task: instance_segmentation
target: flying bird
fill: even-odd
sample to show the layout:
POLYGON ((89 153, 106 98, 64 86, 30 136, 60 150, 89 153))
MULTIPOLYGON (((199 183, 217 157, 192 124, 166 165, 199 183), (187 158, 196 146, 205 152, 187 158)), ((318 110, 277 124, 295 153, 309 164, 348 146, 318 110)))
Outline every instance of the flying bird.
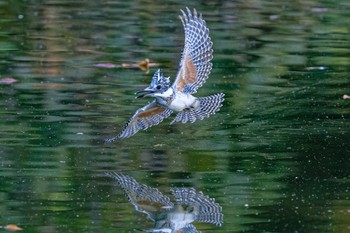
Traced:
POLYGON ((205 195, 201 192, 197 192, 194 188, 174 188, 170 190, 175 199, 173 203, 168 196, 163 194, 157 189, 143 184, 139 184, 136 180, 129 176, 117 173, 108 173, 106 174, 117 181, 119 187, 123 190, 129 201, 135 208, 139 212, 146 214, 148 218, 154 221, 154 227, 146 232, 179 233, 200 233, 192 223, 193 222, 202 222, 214 224, 221 227, 223 221, 222 207, 214 201, 216 200, 205 195))
POLYGON ((217 112, 220 108, 224 99, 224 93, 219 93, 204 97, 194 97, 193 95, 205 82, 211 71, 213 54, 212 43, 206 23, 202 18, 201 14, 198 15, 195 9, 191 12, 186 6, 186 13, 181 9, 182 15, 180 18, 184 27, 185 39, 184 46, 178 72, 174 82, 171 86, 169 77, 164 76, 160 68, 155 72, 150 85, 146 88, 136 92, 137 98, 150 97, 154 97, 154 100, 145 106, 137 110, 131 118, 125 125, 120 133, 116 136, 105 140, 105 142, 111 142, 119 139, 131 137, 139 131, 144 130, 152 126, 157 125, 174 112, 178 113, 171 123, 180 122, 184 123, 189 122, 193 123, 197 120, 201 120, 217 112))

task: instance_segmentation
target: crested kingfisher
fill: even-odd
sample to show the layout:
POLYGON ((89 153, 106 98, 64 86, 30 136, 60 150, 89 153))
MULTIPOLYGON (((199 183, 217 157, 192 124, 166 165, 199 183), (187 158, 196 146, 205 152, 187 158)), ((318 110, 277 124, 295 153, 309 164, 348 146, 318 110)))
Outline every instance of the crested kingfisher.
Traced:
POLYGON ((222 207, 212 198, 205 195, 201 192, 197 192, 194 188, 174 188, 170 190, 175 199, 173 203, 169 197, 163 194, 157 189, 143 184, 139 184, 136 180, 129 176, 118 173, 111 172, 106 174, 117 181, 118 185, 123 191, 128 198, 129 202, 135 207, 136 211, 146 214, 148 218, 155 222, 152 230, 146 230, 146 232, 171 233, 199 233, 191 222, 202 222, 214 224, 218 226, 222 226, 223 220, 222 207))
POLYGON ((193 123, 197 120, 202 120, 206 117, 217 112, 220 108, 224 99, 224 93, 219 93, 204 97, 194 97, 193 95, 205 82, 211 71, 213 54, 212 43, 206 23, 202 18, 201 14, 198 15, 195 9, 191 12, 186 6, 187 13, 181 10, 182 14, 180 17, 184 28, 185 38, 184 46, 178 72, 174 83, 170 86, 170 78, 164 76, 160 68, 155 72, 150 85, 146 88, 135 93, 139 95, 135 98, 154 97, 154 100, 145 106, 137 110, 118 135, 112 138, 104 140, 110 142, 120 139, 130 137, 140 131, 158 124, 171 115, 174 111, 178 114, 171 123, 180 122, 184 123, 189 122, 193 123))

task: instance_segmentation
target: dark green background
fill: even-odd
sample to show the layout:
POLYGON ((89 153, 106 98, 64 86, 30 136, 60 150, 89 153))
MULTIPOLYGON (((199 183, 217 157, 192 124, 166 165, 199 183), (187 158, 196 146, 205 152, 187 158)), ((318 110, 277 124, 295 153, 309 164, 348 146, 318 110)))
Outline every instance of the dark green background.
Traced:
POLYGON ((350 4, 348 0, 330 1, 270 1, 266 0, 212 1, 37 1, 0 1, 0 78, 10 77, 16 79, 17 83, 0 85, 0 225, 17 224, 27 232, 132 232, 136 229, 149 229, 152 223, 143 215, 136 213, 112 180, 103 174, 109 171, 121 171, 139 181, 167 193, 171 187, 193 187, 216 199, 223 206, 224 223, 221 228, 208 224, 195 224, 198 230, 211 232, 350 232, 350 100, 343 100, 342 96, 350 93, 349 83, 350 53, 350 4), (226 99, 220 112, 210 118, 191 124, 176 124, 169 126, 170 119, 131 138, 107 145, 103 144, 103 139, 114 136, 138 108, 146 104, 150 99, 134 99, 134 92, 148 85, 157 65, 147 74, 139 69, 99 68, 93 66, 100 63, 133 63, 148 58, 159 65, 174 81, 183 45, 183 29, 178 16, 185 5, 202 12, 209 28, 214 50, 213 70, 207 82, 195 95, 200 97, 224 91, 226 99))

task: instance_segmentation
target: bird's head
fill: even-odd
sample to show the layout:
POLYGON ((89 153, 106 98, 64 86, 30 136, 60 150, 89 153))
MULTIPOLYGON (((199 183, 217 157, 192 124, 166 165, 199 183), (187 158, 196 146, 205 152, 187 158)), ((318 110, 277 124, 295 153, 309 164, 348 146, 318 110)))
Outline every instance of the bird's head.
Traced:
POLYGON ((155 73, 152 79, 151 84, 146 88, 138 91, 134 94, 141 94, 136 97, 139 98, 140 98, 148 96, 155 96, 155 94, 165 92, 170 86, 170 81, 169 77, 164 77, 160 68, 155 73))

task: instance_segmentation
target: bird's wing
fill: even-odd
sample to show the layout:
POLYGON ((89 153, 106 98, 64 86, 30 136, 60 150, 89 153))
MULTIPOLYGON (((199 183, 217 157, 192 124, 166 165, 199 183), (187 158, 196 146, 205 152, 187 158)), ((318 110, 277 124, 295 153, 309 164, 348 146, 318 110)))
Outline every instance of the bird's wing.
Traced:
POLYGON ((136 180, 129 176, 118 173, 113 172, 105 174, 113 178, 117 181, 119 186, 121 187, 125 194, 128 198, 129 202, 133 205, 137 211, 147 214, 150 218, 154 220, 153 216, 157 213, 162 212, 173 207, 173 203, 171 201, 167 196, 162 194, 158 189, 147 186, 143 184, 139 184, 136 180))
POLYGON ((212 42, 209 36, 209 31, 204 20, 202 18, 201 14, 197 15, 195 8, 192 13, 187 7, 187 14, 181 10, 183 15, 180 18, 184 27, 185 37, 185 42, 178 73, 174 84, 175 90, 192 94, 196 92, 198 88, 202 86, 210 74, 212 67, 211 61, 212 57, 212 42))
POLYGON ((202 222, 211 223, 220 226, 223 222, 223 218, 222 209, 219 204, 215 202, 215 199, 204 195, 202 192, 198 192, 193 188, 172 188, 171 192, 175 198, 175 205, 179 205, 185 207, 196 215, 195 221, 202 222))
POLYGON ((141 130, 144 130, 150 127, 158 124, 164 120, 165 118, 169 117, 172 112, 172 110, 165 108, 161 106, 155 100, 147 105, 137 110, 130 120, 126 123, 121 132, 116 136, 112 138, 104 140, 106 143, 111 142, 123 138, 127 138, 132 136, 141 130))
POLYGON ((175 233, 202 233, 202 232, 197 230, 194 225, 191 224, 187 224, 184 228, 180 229, 182 230, 175 233))

